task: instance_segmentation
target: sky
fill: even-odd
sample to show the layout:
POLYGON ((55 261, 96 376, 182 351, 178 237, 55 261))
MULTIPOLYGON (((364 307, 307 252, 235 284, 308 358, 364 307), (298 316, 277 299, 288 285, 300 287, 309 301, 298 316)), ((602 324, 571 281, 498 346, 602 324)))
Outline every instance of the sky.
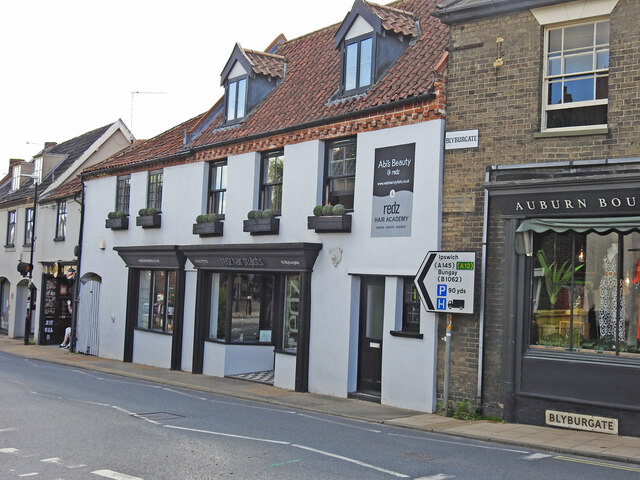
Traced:
POLYGON ((10 158, 30 159, 49 141, 60 143, 122 118, 137 139, 150 138, 209 109, 223 93, 220 83, 220 75, 236 42, 251 50, 264 50, 281 33, 291 39, 342 21, 353 4, 353 0, 173 0, 115 0, 103 1, 71 0, 0 1, 0 175, 7 172, 10 158))

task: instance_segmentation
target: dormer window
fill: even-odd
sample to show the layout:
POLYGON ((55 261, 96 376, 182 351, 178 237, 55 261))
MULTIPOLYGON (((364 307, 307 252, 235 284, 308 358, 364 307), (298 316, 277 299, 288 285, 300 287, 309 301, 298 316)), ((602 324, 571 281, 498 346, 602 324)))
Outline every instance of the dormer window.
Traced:
POLYGON ((21 166, 17 165, 13 167, 13 172, 12 170, 13 175, 12 180, 12 190, 14 191, 19 189, 20 188, 21 180, 20 176, 21 172, 21 166))
POLYGON ((419 26, 415 14, 388 6, 378 5, 362 0, 356 0, 351 10, 347 15, 334 36, 334 47, 341 51, 341 82, 338 95, 345 96, 363 93, 384 76, 394 63, 419 35, 419 26))
POLYGON ((35 181, 39 183, 43 182, 42 181, 43 167, 43 158, 41 157, 37 157, 39 158, 34 159, 34 175, 36 175, 35 181))
POLYGON ((227 86, 227 121, 230 122, 245 117, 246 104, 247 78, 241 78, 241 79, 230 81, 227 86))
POLYGON ((346 44, 345 49, 344 82, 344 89, 347 91, 368 87, 372 82, 373 41, 373 37, 369 36, 346 44))

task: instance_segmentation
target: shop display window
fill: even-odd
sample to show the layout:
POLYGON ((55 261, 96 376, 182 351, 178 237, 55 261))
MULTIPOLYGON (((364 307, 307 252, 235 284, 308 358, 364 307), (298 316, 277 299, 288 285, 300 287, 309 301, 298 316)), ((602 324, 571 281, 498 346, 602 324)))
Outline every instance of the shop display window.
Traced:
POLYGON ((285 279, 283 333, 283 339, 282 350, 289 351, 295 352, 297 350, 299 325, 300 307, 300 274, 287 275, 285 279))
POLYGON ((633 356, 637 355, 640 338, 640 232, 581 233, 570 231, 565 233, 548 232, 534 235, 533 267, 531 271, 531 300, 530 345, 532 349, 553 349, 557 350, 633 356))
POLYGON ((176 282, 176 271, 152 270, 144 270, 140 272, 138 293, 137 328, 171 333, 173 330, 176 282))

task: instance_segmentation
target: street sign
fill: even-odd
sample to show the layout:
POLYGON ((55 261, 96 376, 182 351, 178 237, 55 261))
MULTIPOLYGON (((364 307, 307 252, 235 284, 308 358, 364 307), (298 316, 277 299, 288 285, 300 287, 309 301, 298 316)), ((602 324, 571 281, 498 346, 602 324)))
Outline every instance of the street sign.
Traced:
POLYGON ((475 273, 476 263, 475 252, 455 252, 437 251, 435 252, 428 252, 415 278, 414 282, 421 295, 426 310, 432 312, 473 314, 475 287, 475 273))

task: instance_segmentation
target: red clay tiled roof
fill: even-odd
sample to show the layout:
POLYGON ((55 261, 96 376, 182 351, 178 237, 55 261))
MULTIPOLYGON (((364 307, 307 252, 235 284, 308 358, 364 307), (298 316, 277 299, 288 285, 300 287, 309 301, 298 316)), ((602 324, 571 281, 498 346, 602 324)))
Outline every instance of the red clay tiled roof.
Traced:
POLYGON ((243 49, 245 54, 252 64, 252 68, 255 73, 274 77, 283 78, 284 74, 285 59, 282 56, 259 52, 253 50, 243 49))
POLYGON ((384 29, 405 35, 418 36, 418 29, 416 25, 416 17, 412 13, 385 5, 379 5, 368 2, 364 2, 371 10, 375 14, 382 20, 382 24, 384 29))
POLYGON ((82 185, 80 177, 77 176, 67 181, 51 192, 46 195, 42 200, 43 202, 47 202, 69 197, 82 192, 82 185))
MULTIPOLYGON (((273 132, 345 115, 357 115, 359 111, 387 105, 428 93, 433 80, 433 67, 443 58, 448 42, 448 27, 430 14, 436 10, 437 0, 403 0, 384 6, 377 6, 376 11, 392 29, 409 30, 409 19, 419 19, 421 33, 384 75, 364 94, 343 98, 335 98, 339 91, 341 55, 340 50, 334 48, 334 37, 340 25, 331 26, 279 45, 276 56, 244 50, 252 60, 267 72, 275 73, 271 60, 282 58, 286 59, 286 74, 282 81, 264 101, 240 123, 230 126, 223 124, 224 111, 216 106, 208 111, 149 140, 135 144, 104 162, 88 169, 85 173, 126 166, 178 154, 187 154, 183 141, 186 131, 191 135, 189 148, 204 148, 221 143, 232 143, 251 136, 268 135, 273 132)), ((225 104, 218 101, 217 106, 225 104)))

